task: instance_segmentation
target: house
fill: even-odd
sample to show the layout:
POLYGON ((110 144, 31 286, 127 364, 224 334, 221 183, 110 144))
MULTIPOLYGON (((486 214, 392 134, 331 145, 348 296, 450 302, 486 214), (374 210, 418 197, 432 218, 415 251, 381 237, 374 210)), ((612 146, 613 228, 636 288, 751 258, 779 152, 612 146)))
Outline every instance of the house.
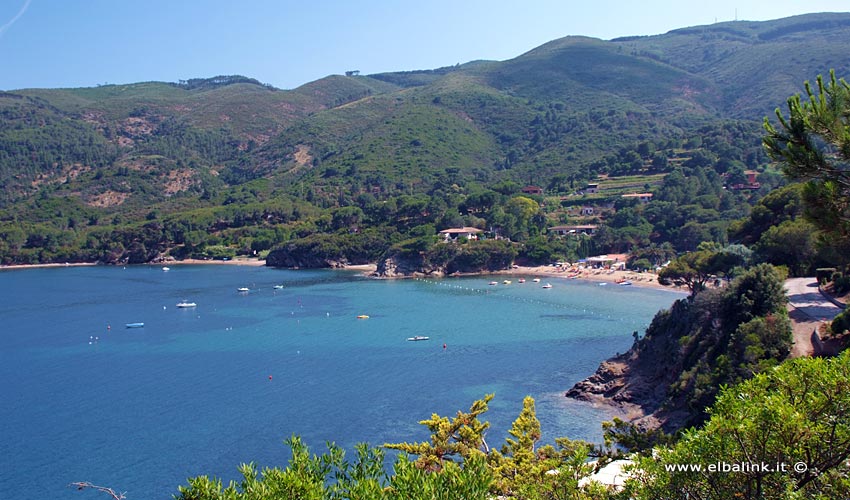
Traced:
POLYGON ((735 184, 728 187, 734 190, 756 190, 760 188, 760 182, 756 181, 759 174, 757 171, 750 170, 746 170, 744 173, 747 179, 747 184, 735 184))
POLYGON ((579 234, 590 235, 594 234, 598 226, 596 225, 562 225, 548 228, 549 232, 563 236, 568 235, 577 235, 579 234))
POLYGON ((440 231, 439 234, 443 237, 444 241, 453 241, 459 238, 464 238, 470 240, 478 239, 478 234, 483 232, 482 230, 472 227, 463 227, 461 228, 453 228, 440 231))
POLYGON ((642 203, 647 203, 652 200, 653 194, 651 193, 634 193, 630 194, 623 194, 621 197, 625 199, 636 199, 642 203))
POLYGON ((582 206, 580 210, 580 215, 585 216, 589 216, 594 214, 594 207, 588 206, 582 206))
POLYGON ((599 185, 596 183, 589 183, 584 189, 584 193, 587 194, 592 194, 597 193, 599 189, 599 185))
POLYGON ((537 186, 530 185, 525 187, 521 190, 524 194, 537 195, 543 195, 543 189, 537 186))

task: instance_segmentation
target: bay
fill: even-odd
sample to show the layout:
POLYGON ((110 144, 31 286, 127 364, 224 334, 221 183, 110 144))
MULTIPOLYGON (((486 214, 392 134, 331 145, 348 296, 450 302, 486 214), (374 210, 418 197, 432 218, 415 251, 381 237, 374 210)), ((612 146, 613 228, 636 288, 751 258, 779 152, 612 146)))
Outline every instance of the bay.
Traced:
POLYGON ((426 429, 416 423, 434 412, 449 416, 490 392, 496 395, 485 418, 491 422, 488 443, 500 446, 526 395, 535 397, 546 443, 560 436, 601 441, 601 422, 611 417, 603 410, 565 399, 562 392, 593 372, 602 360, 631 346, 633 330, 642 332, 659 309, 667 307, 680 295, 670 292, 556 279, 548 291, 533 283, 490 286, 488 276, 435 280, 373 280, 345 271, 291 271, 239 266, 174 266, 168 273, 156 266, 101 267, 97 266, 0 271, 0 399, 0 499, 30 499, 35 491, 50 498, 83 498, 67 484, 86 480, 125 492, 128 499, 169 499, 189 477, 205 474, 235 480, 238 463, 254 461, 261 466, 284 466, 289 454, 282 440, 296 433, 317 453, 330 440, 350 450, 357 442, 382 443, 428 439, 426 429), (193 308, 174 307, 184 299, 198 304, 193 308), (417 335, 428 336, 428 341, 405 341, 417 335), (124 328, 132 322, 144 322, 144 328, 124 328))

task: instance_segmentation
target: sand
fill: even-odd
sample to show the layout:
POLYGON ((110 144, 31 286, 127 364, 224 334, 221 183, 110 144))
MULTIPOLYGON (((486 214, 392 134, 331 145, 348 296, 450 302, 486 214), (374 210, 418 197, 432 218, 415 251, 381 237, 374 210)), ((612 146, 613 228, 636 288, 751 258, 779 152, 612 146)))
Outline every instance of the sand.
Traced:
POLYGON ((577 279, 615 284, 625 281, 631 282, 633 286, 668 290, 680 292, 687 291, 681 287, 664 286, 659 283, 655 273, 640 273, 632 271, 577 268, 570 268, 550 266, 527 267, 519 266, 512 269, 498 272, 497 274, 506 274, 517 277, 531 276, 536 277, 553 279, 577 279))

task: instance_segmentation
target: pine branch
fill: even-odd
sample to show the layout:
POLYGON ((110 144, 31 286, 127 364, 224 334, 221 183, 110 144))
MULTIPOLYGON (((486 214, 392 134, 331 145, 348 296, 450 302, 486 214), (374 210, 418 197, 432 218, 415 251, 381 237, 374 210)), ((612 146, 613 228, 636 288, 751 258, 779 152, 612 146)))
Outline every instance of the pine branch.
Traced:
POLYGON ((126 500, 125 493, 127 492, 118 493, 112 489, 107 487, 95 485, 87 481, 83 482, 78 482, 70 483, 68 487, 75 487, 79 491, 89 488, 106 493, 111 496, 115 500, 126 500))

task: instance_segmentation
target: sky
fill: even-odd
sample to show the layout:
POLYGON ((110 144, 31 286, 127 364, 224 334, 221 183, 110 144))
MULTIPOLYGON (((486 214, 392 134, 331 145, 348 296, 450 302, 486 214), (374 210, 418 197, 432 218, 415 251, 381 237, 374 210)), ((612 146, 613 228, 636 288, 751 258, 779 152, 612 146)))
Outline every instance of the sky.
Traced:
POLYGON ((478 60, 509 60, 554 39, 574 34, 606 39, 624 36, 661 34, 674 29, 737 20, 761 21, 814 12, 840 12, 850 10, 848 0, 713 0, 709 2, 636 0, 339 0, 0 0, 0 90, 31 88, 88 87, 100 85, 155 81, 175 82, 186 79, 239 74, 288 90, 326 76, 356 69, 362 74, 435 68, 478 60))

